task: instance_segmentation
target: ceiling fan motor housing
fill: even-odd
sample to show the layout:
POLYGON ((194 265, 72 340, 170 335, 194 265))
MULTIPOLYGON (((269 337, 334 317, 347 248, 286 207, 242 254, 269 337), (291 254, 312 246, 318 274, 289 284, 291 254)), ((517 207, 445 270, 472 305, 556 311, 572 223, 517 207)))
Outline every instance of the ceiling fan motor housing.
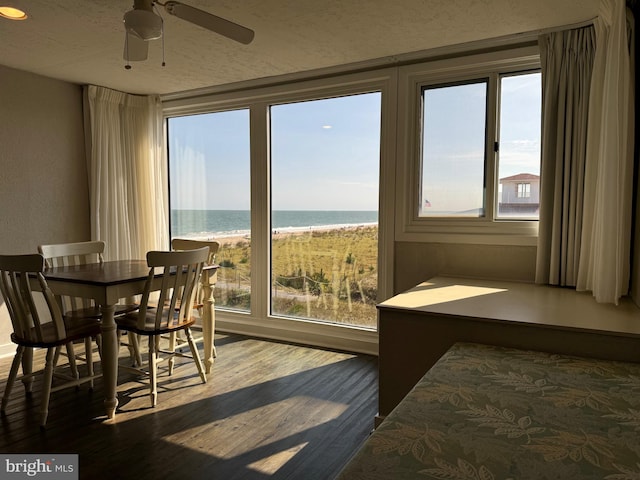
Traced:
POLYGON ((162 18, 154 13, 153 11, 144 9, 134 9, 125 13, 124 18, 124 22, 127 32, 134 34, 141 39, 146 41, 160 38, 162 35, 162 18))

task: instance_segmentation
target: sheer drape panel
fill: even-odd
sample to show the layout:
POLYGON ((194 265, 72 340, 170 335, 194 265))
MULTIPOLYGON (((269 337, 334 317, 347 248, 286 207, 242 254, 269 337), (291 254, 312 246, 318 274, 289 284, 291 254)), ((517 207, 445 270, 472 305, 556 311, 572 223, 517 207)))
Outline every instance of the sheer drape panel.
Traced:
POLYGON ((539 237, 537 255, 536 282, 575 287, 580 251, 580 241, 583 217, 585 159, 587 144, 588 107, 595 46, 594 27, 590 27, 542 35, 539 40, 541 55, 543 91, 542 148, 539 237))
POLYGON ((582 248, 577 286, 577 290, 590 290, 598 302, 618 303, 619 298, 627 293, 629 289, 632 206, 634 129, 633 67, 629 47, 629 28, 625 0, 602 0, 599 16, 595 23, 598 49, 594 65, 594 76, 592 86, 592 100, 590 105, 585 195, 589 200, 585 205, 585 222, 582 235, 582 248))
POLYGON ((144 258, 148 250, 166 249, 168 245, 167 206, 167 175, 162 146, 162 113, 158 96, 135 96, 95 86, 88 86, 85 94, 89 111, 90 139, 89 169, 90 183, 92 238, 106 241, 105 260, 144 258))

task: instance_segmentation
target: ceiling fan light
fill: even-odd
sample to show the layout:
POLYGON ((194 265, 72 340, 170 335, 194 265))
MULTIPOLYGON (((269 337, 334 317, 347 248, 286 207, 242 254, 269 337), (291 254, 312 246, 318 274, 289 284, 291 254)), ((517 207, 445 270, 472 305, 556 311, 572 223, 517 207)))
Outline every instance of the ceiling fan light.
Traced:
POLYGON ((144 40, 153 40, 162 37, 162 18, 151 11, 138 9, 134 9, 125 13, 124 18, 125 27, 128 32, 144 40))
POLYGON ((12 20, 24 20, 28 18, 27 14, 23 11, 19 9, 9 6, 0 6, 0 17, 6 18, 12 20))

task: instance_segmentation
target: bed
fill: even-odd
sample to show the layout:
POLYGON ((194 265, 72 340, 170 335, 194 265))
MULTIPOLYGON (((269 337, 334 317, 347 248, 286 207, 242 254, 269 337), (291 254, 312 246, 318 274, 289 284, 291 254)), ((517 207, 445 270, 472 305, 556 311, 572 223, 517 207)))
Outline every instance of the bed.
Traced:
POLYGON ((375 430, 337 478, 341 480, 373 479, 475 479, 479 480, 504 479, 596 479, 601 480, 640 479, 640 364, 609 361, 470 343, 455 343, 435 364, 375 430))

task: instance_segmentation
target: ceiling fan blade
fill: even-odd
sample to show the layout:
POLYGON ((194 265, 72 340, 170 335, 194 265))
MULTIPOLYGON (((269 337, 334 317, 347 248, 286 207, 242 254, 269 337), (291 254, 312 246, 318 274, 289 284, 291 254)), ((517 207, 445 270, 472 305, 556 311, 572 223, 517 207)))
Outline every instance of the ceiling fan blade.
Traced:
POLYGON ((164 5, 167 12, 182 19, 244 44, 250 44, 255 35, 254 31, 238 24, 196 8, 174 1, 167 1, 164 5))
POLYGON ((149 46, 147 41, 143 40, 135 35, 125 31, 125 42, 123 54, 124 61, 142 61, 147 59, 149 46))

